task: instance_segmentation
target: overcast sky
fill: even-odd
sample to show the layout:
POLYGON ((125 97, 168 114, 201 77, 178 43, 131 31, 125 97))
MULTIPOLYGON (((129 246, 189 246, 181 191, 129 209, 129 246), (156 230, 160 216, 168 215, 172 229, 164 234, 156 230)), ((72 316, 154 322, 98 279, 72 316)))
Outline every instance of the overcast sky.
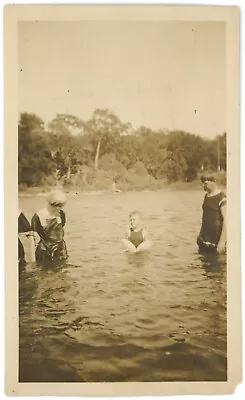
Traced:
POLYGON ((204 136, 212 137, 226 130, 225 112, 226 94, 225 86, 226 78, 226 40, 225 23, 214 22, 116 21, 83 21, 79 22, 19 22, 19 112, 34 112, 47 123, 58 113, 69 113, 85 120, 90 118, 94 108, 109 108, 117 114, 123 122, 131 122, 134 128, 144 125, 154 129, 181 129, 204 136))

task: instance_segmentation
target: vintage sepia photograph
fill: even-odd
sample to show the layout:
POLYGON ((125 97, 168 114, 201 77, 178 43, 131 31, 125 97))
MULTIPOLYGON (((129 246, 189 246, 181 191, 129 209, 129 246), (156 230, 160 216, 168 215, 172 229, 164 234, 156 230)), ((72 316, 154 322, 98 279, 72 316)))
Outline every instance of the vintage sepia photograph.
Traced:
MULTIPOLYGON (((115 13, 98 13, 99 7, 92 7, 83 15, 84 6, 78 7, 75 18, 67 18, 65 13, 38 16, 33 6, 30 14, 16 20, 17 101, 16 140, 17 189, 18 259, 11 269, 16 269, 18 306, 16 320, 18 349, 16 374, 18 383, 118 383, 147 382, 154 383, 183 382, 228 383, 228 257, 232 236, 228 234, 229 219, 228 208, 235 196, 229 196, 230 174, 238 155, 228 140, 238 146, 239 132, 231 132, 227 104, 231 86, 226 82, 231 70, 227 60, 230 39, 229 16, 239 19, 232 7, 222 8, 227 18, 205 17, 197 10, 181 19, 170 6, 173 18, 164 17, 164 7, 160 7, 163 18, 140 12, 141 6, 133 14, 126 5, 129 17, 114 9, 115 13)), ((239 260, 235 270, 239 274, 239 260)))

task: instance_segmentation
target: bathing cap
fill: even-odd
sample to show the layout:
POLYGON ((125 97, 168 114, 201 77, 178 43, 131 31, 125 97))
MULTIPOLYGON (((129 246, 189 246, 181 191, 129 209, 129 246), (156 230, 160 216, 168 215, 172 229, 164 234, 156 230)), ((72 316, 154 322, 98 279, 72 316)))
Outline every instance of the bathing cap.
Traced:
POLYGON ((63 205, 67 202, 65 193, 59 190, 54 190, 50 192, 47 198, 48 203, 51 205, 55 205, 59 204, 63 205))

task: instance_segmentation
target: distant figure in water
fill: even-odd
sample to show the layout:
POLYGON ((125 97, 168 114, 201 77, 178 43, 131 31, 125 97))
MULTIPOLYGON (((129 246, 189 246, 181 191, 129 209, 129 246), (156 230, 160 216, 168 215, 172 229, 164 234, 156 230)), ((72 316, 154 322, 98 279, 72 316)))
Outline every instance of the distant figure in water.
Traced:
POLYGON ((210 175, 208 176, 202 176, 201 180, 203 184, 203 187, 206 192, 202 207, 203 211, 202 218, 202 223, 200 232, 197 239, 197 243, 199 247, 199 250, 201 253, 206 252, 221 253, 226 251, 226 206, 227 202, 225 193, 218 189, 216 182, 215 176, 210 175))
MULTIPOLYGON (((25 233, 27 237, 30 235, 31 227, 29 222, 21 210, 19 210, 18 214, 18 234, 20 234, 25 233)), ((26 265, 25 254, 24 248, 22 243, 21 242, 20 238, 18 238, 18 264, 20 268, 22 268, 26 265)))
POLYGON ((130 228, 128 232, 126 234, 126 238, 122 240, 122 242, 126 250, 133 253, 138 252, 145 251, 151 248, 152 244, 153 244, 146 229, 144 228, 143 228, 141 219, 142 219, 141 213, 138 211, 134 211, 129 215, 130 221, 130 228))
POLYGON ((113 181, 112 186, 112 191, 115 193, 119 193, 122 191, 116 187, 116 183, 117 182, 113 181))
POLYGON ((62 209, 66 202, 66 196, 61 190, 55 190, 50 193, 47 198, 48 203, 46 207, 36 212, 32 219, 32 230, 38 233, 40 240, 36 249, 36 260, 42 263, 54 263, 63 261, 68 258, 66 244, 64 240, 64 228, 66 221, 66 217, 64 212, 62 209))

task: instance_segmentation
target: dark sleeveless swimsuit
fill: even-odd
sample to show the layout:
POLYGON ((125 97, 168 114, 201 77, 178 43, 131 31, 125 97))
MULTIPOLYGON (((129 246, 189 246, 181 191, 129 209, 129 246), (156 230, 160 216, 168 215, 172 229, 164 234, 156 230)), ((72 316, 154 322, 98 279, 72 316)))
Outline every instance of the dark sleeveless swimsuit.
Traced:
POLYGON ((137 232, 133 231, 132 227, 131 229, 130 227, 130 235, 128 240, 132 243, 133 243, 136 248, 144 241, 143 234, 143 229, 141 229, 141 230, 137 232))
POLYGON ((61 209, 60 216, 61 222, 57 222, 56 217, 50 218, 47 222, 47 226, 44 228, 41 224, 39 217, 36 213, 32 219, 32 229, 38 233, 40 237, 40 241, 37 246, 36 251, 36 260, 42 262, 52 262, 66 260, 68 257, 67 251, 66 244, 64 240, 64 232, 63 228, 66 222, 65 214, 61 209))
POLYGON ((216 251, 216 247, 219 242, 222 230, 223 222, 223 218, 221 212, 221 207, 226 204, 226 196, 222 191, 216 195, 212 196, 205 196, 202 208, 203 208, 202 222, 201 235, 198 240, 198 243, 200 250, 204 250, 216 251))

